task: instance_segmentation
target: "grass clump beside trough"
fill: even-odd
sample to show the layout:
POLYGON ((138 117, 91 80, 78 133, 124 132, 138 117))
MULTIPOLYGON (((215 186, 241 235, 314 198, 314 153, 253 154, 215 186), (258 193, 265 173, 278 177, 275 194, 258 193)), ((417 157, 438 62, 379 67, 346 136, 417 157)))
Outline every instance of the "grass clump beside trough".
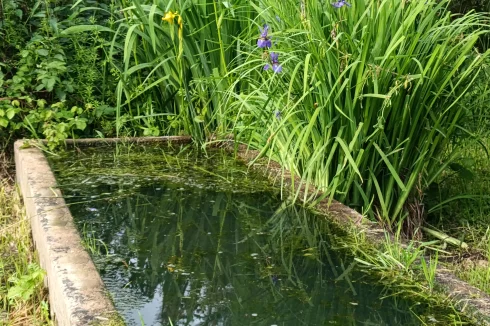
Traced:
POLYGON ((21 198, 7 169, 10 164, 3 155, 0 164, 0 216, 0 324, 5 326, 26 325, 52 325, 50 318, 47 293, 43 283, 45 273, 39 266, 37 256, 34 250, 31 237, 30 224, 22 204, 21 198))
POLYGON ((458 302, 452 298, 436 283, 435 279, 438 266, 438 251, 432 253, 434 242, 430 241, 426 242, 410 241, 406 246, 401 244, 400 229, 393 238, 386 234, 383 242, 377 246, 366 239, 365 234, 354 228, 350 230, 350 237, 338 237, 334 240, 341 247, 351 252, 355 257, 358 268, 365 269, 368 273, 378 275, 387 288, 400 295, 424 302, 429 302, 432 307, 443 307, 447 309, 444 321, 428 320, 421 320, 423 325, 440 323, 450 325, 459 325, 471 323, 479 324, 477 320, 466 315, 463 318, 456 307, 458 302))
MULTIPOLYGON (((449 262, 449 266, 460 278, 490 294, 490 276, 488 263, 490 259, 490 230, 488 226, 490 222, 490 160, 486 149, 490 143, 488 131, 483 130, 481 139, 466 142, 453 170, 442 175, 435 186, 431 188, 428 194, 429 203, 433 204, 429 212, 428 222, 449 235, 467 243, 467 248, 452 250, 450 255, 446 254, 445 261, 449 262)), ((482 127, 486 129, 484 122, 482 127)))

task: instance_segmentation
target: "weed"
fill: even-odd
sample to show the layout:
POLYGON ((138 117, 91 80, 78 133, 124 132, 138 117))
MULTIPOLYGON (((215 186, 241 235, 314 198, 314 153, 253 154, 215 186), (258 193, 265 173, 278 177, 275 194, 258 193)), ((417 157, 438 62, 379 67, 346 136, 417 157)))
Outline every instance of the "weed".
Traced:
MULTIPOLYGON (((43 283, 45 272, 40 268, 31 242, 29 221, 22 206, 20 195, 8 178, 4 177, 0 182, 0 255, 1 259, 0 266, 0 309, 7 313, 6 320, 0 320, 1 325, 51 325, 47 300, 47 293, 43 283)), ((2 156, 2 166, 8 166, 8 161, 2 156)))
POLYGON ((429 287, 429 291, 432 292, 434 288, 435 283, 435 279, 438 261, 438 253, 437 251, 434 258, 430 258, 429 262, 426 262, 426 260, 422 255, 420 258, 423 274, 427 283, 429 287))
POLYGON ((87 230, 87 225, 84 225, 82 229, 82 246, 93 256, 102 256, 104 251, 106 256, 109 256, 109 252, 107 246, 102 240, 98 239, 94 236, 93 232, 87 230))

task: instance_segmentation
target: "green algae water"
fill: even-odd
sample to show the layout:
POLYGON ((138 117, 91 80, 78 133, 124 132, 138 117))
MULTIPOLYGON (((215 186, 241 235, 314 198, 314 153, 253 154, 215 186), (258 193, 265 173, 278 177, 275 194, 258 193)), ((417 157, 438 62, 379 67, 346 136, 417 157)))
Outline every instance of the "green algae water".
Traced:
POLYGON ((339 233, 324 218, 280 199, 280 191, 271 187, 263 176, 256 175, 221 151, 198 152, 180 148, 171 149, 154 146, 133 147, 81 149, 50 158, 57 179, 87 247, 119 312, 128 325, 404 325, 447 324, 440 312, 436 315, 426 304, 397 297, 367 273, 360 270, 354 259, 340 249, 335 249, 339 233))

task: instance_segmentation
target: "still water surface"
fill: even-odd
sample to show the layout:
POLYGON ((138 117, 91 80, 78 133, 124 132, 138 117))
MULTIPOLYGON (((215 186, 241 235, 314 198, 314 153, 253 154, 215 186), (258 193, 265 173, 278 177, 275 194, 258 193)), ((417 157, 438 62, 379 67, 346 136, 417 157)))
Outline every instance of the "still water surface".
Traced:
POLYGON ((119 148, 117 155, 113 148, 84 149, 67 153, 50 159, 67 202, 87 245, 95 251, 92 255, 117 309, 129 325, 251 325, 421 325, 420 319, 434 321, 443 316, 430 312, 426 305, 394 296, 374 278, 361 270, 347 253, 336 247, 340 234, 322 217, 281 200, 279 191, 270 187, 266 180, 218 151, 198 154, 194 151, 161 149, 157 147, 119 148))

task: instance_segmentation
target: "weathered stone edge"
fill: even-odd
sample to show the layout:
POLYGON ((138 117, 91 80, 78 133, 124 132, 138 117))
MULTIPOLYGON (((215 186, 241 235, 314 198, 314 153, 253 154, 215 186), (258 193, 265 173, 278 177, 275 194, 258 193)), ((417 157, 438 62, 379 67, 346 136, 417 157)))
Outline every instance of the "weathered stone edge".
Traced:
POLYGON ((46 280, 49 290, 49 299, 52 316, 58 326, 84 326, 107 320, 114 314, 115 309, 105 290, 104 285, 92 260, 81 244, 81 238, 75 226, 70 212, 61 194, 60 190, 56 188, 56 180, 42 151, 35 147, 22 149, 23 141, 17 141, 14 145, 16 169, 16 177, 22 193, 27 214, 31 222, 32 234, 39 256, 41 267, 47 271, 46 280))
MULTIPOLYGON (((189 136, 161 136, 157 137, 133 137, 111 138, 95 138, 73 139, 69 139, 65 140, 65 144, 69 146, 99 146, 115 144, 122 144, 126 143, 130 144, 134 143, 138 144, 151 143, 162 143, 162 142, 170 144, 186 144, 191 142, 192 138, 189 136)), ((44 143, 46 143, 46 140, 40 140, 44 143)))
MULTIPOLYGON (((39 256, 41 267, 46 270, 47 274, 45 281, 49 289, 49 297, 51 313, 57 325, 68 326, 104 325, 111 322, 117 313, 97 270, 91 258, 82 245, 81 238, 74 224, 72 216, 62 196, 61 192, 56 186, 56 180, 47 160, 38 144, 46 144, 45 140, 17 140, 14 145, 16 172, 16 178, 22 194, 27 214, 30 219, 33 238, 39 256)), ((121 143, 153 143, 184 144, 192 142, 189 136, 168 136, 164 137, 92 139, 67 140, 66 145, 71 146, 97 146, 121 143)))

